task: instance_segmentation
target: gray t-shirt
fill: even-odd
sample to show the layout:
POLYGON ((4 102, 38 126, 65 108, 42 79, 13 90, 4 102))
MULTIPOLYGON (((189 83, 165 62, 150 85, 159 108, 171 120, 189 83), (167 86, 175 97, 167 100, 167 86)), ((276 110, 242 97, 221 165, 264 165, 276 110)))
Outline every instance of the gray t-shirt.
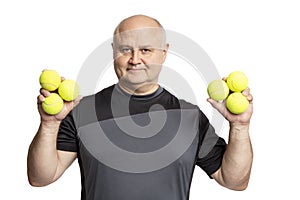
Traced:
POLYGON ((82 189, 81 200, 189 200, 189 192, 195 165, 201 167, 209 176, 220 168, 226 145, 225 140, 216 135, 214 129, 210 124, 207 118, 198 107, 183 100, 178 99, 162 87, 152 94, 143 96, 136 96, 125 93, 115 84, 93 95, 84 97, 78 106, 62 121, 57 140, 57 150, 77 152, 81 175, 82 189))

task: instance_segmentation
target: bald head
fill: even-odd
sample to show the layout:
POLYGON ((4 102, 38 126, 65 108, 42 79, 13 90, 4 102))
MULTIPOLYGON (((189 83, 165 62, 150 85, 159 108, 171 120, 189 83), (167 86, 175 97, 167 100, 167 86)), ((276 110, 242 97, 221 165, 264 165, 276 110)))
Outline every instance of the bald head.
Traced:
POLYGON ((128 46, 132 48, 137 48, 143 46, 150 46, 156 49, 166 49, 166 33, 161 24, 155 19, 148 16, 142 15, 135 15, 122 20, 116 28, 114 32, 113 43, 114 51, 120 46, 128 46))
POLYGON ((129 17, 121 21, 119 25, 116 28, 114 32, 114 35, 125 31, 128 31, 136 29, 147 28, 158 28, 163 29, 162 25, 159 22, 159 21, 151 17, 144 15, 136 15, 129 17))

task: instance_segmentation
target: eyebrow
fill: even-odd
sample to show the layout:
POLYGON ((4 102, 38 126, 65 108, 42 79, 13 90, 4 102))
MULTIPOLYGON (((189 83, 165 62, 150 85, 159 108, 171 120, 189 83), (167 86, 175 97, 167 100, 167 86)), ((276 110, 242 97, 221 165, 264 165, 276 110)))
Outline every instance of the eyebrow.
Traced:
POLYGON ((152 45, 143 45, 138 47, 141 49, 143 49, 154 48, 152 45))
POLYGON ((131 47, 131 45, 117 45, 118 48, 129 47, 131 47))
MULTIPOLYGON (((153 45, 142 45, 137 47, 140 49, 155 48, 153 45)), ((118 48, 122 48, 126 47, 133 48, 132 45, 120 44, 122 45, 118 45, 118 48)))

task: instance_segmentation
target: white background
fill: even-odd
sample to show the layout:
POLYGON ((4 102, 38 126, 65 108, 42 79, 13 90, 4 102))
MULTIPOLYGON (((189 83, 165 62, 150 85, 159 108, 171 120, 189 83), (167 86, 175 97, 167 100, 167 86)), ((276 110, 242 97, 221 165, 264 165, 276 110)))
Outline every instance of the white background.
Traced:
MULTIPOLYGON (((60 180, 46 187, 40 188, 31 187, 27 182, 26 169, 26 160, 28 147, 39 125, 39 117, 36 107, 36 99, 39 89, 38 78, 42 69, 47 68, 55 69, 66 77, 75 79, 84 61, 95 48, 112 36, 113 29, 123 19, 134 14, 146 14, 158 19, 167 29, 176 31, 195 41, 204 49, 213 61, 222 77, 235 69, 243 70, 250 79, 249 85, 253 93, 255 110, 251 125, 251 135, 255 155, 250 183, 246 191, 238 192, 223 188, 208 178, 197 166, 191 188, 190 199, 252 199, 299 199, 299 185, 296 181, 300 179, 299 164, 299 85, 297 70, 300 66, 300 32, 299 27, 300 7, 297 1, 286 0, 278 1, 255 0, 249 1, 234 0, 224 1, 220 0, 200 1, 165 1, 161 0, 141 1, 136 0, 124 1, 56 1, 12 1, 0 2, 0 22, 1 110, 1 168, 0 172, 1 182, 1 196, 7 199, 80 199, 80 176, 77 161, 70 167, 60 180)), ((205 113, 210 117, 211 107, 206 101, 206 91, 200 81, 197 99, 205 113)), ((221 136, 227 137, 227 124, 221 136)), ((109 80, 115 81, 114 73, 109 80)))

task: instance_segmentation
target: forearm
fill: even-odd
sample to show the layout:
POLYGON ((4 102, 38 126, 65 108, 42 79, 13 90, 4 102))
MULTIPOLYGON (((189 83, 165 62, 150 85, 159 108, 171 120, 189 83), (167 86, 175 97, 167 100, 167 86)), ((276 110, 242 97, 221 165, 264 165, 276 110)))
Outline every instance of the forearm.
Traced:
POLYGON ((31 144, 29 148, 27 166, 28 170, 28 177, 30 184, 37 186, 41 186, 49 184, 53 182, 58 166, 58 157, 57 153, 56 146, 57 135, 59 127, 60 122, 55 122, 51 123, 41 123, 38 131, 31 144))
POLYGON ((228 145, 224 155, 222 164, 221 168, 221 172, 223 181, 226 186, 232 189, 238 189, 236 190, 244 189, 247 187, 250 176, 251 169, 253 157, 253 153, 249 133, 249 125, 231 124, 230 129, 228 145))

